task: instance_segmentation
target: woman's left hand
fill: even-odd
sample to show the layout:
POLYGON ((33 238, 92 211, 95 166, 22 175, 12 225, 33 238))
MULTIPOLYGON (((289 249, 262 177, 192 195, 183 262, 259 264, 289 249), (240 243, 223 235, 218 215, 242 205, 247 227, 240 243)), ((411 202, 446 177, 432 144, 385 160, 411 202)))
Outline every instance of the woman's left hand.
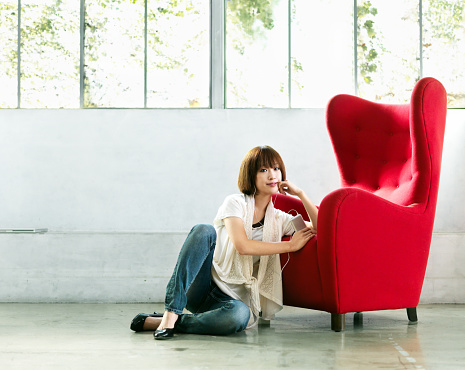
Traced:
POLYGON ((285 194, 287 193, 291 195, 297 196, 302 193, 302 190, 294 184, 288 180, 283 181, 279 182, 278 187, 279 191, 281 194, 285 194))
POLYGON ((318 209, 308 197, 303 190, 299 188, 291 182, 287 180, 278 183, 278 191, 282 194, 288 194, 296 196, 302 201, 306 211, 312 223, 312 227, 311 231, 313 235, 316 235, 318 215, 318 209))

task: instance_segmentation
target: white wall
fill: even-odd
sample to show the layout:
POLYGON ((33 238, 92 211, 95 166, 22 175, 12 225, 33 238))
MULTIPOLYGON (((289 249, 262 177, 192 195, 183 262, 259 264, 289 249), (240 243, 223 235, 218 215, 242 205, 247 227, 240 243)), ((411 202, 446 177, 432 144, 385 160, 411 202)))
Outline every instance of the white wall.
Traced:
MULTIPOLYGON (((162 301, 164 288, 183 239, 193 224, 211 221, 226 194, 237 192, 236 182, 239 165, 245 153, 256 145, 269 144, 280 152, 286 164, 288 177, 305 189, 311 198, 317 203, 340 183, 337 168, 325 127, 323 110, 128 110, 124 109, 90 110, 0 110, 0 170, 4 177, 0 181, 0 228, 45 227, 51 231, 44 235, 0 235, 0 301, 13 302, 63 301, 114 302, 137 301, 162 301)), ((430 260, 421 302, 465 302, 465 196, 462 185, 465 181, 465 169, 461 162, 465 157, 465 111, 449 110, 448 115, 440 192, 430 260)))

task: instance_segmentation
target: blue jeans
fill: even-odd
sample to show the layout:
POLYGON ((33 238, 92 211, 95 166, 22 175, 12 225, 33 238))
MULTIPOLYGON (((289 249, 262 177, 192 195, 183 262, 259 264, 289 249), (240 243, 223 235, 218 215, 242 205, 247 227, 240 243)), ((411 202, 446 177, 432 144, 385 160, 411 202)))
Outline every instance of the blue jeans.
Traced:
POLYGON ((220 290, 212 280, 212 262, 216 241, 216 232, 212 225, 201 224, 193 227, 185 241, 180 252, 173 274, 167 286, 165 300, 165 310, 175 313, 179 315, 175 328, 177 332, 200 334, 225 335, 239 332, 245 329, 250 317, 250 311, 247 305, 241 301, 231 298, 220 290), (192 314, 182 314, 184 308, 188 309, 192 314))

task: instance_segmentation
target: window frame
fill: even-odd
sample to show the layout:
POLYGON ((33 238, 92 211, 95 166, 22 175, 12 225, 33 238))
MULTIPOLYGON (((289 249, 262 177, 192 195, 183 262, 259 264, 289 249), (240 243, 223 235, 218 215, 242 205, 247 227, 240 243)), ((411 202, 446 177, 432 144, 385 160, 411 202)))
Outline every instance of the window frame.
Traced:
MULTIPOLYGON (((213 53, 215 53, 215 59, 222 59, 223 55, 219 49, 222 45, 221 41, 221 37, 215 37, 217 46, 213 47, 213 36, 212 27, 215 27, 215 34, 221 33, 221 18, 218 14, 221 10, 221 6, 222 1, 209 0, 209 50, 210 53, 209 58, 209 102, 208 106, 196 108, 188 107, 175 107, 171 108, 157 107, 147 107, 147 68, 148 40, 147 36, 148 30, 148 0, 144 0, 144 65, 143 69, 144 77, 144 97, 143 106, 139 107, 88 107, 84 105, 85 75, 85 18, 86 0, 80 0, 80 8, 79 54, 79 108, 64 108, 67 109, 212 109, 215 101, 215 107, 224 108, 224 101, 222 105, 217 101, 222 99, 213 99, 213 93, 218 91, 221 86, 212 86, 213 75, 215 77, 216 85, 218 85, 224 74, 220 70, 218 65, 213 72, 213 53), (212 16, 214 10, 216 17, 212 16)), ((22 0, 18 0, 17 56, 17 106, 9 109, 62 109, 60 108, 21 108, 21 39, 22 0)))
MULTIPOLYGON (((148 51, 147 28, 148 0, 144 0, 145 11, 144 18, 144 98, 143 107, 136 108, 116 107, 84 107, 85 71, 85 8, 86 0, 80 0, 80 46, 79 75, 80 86, 79 109, 320 109, 318 108, 292 108, 292 89, 291 85, 292 77, 292 46, 291 42, 292 30, 291 14, 292 0, 288 0, 288 62, 288 106, 284 108, 255 108, 228 107, 226 99, 227 77, 226 32, 227 0, 209 0, 209 53, 209 106, 196 108, 188 107, 175 107, 171 108, 155 107, 147 107, 147 57, 148 51)), ((353 31, 354 52, 353 59, 353 92, 355 96, 359 96, 358 86, 359 76, 357 54, 357 26, 358 22, 357 11, 358 0, 353 0, 353 22, 354 26, 353 31)), ((17 106, 10 109, 22 109, 21 104, 21 22, 22 14, 21 10, 22 0, 18 0, 17 77, 17 106)), ((424 77, 423 68, 423 1, 419 0, 418 12, 419 20, 419 62, 420 78, 424 77)), ((447 109, 465 109, 465 107, 455 107, 447 109)), ((54 109, 52 108, 26 108, 30 109, 54 109)))

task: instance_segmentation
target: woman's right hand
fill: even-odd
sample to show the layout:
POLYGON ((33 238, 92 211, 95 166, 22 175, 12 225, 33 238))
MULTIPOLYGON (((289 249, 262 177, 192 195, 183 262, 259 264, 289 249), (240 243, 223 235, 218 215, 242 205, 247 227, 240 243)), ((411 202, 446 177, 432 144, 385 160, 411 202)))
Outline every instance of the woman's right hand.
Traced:
POLYGON ((304 247, 310 239, 311 239, 316 235, 314 229, 307 227, 305 228, 300 230, 295 233, 290 241, 291 249, 292 252, 298 251, 304 247))

